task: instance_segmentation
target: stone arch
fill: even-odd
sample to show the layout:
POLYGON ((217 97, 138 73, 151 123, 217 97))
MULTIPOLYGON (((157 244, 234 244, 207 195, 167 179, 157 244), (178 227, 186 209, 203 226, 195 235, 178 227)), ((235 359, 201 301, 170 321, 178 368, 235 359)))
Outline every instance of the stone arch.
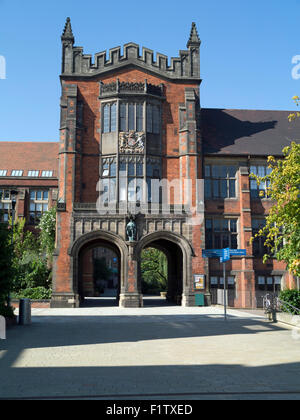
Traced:
POLYGON ((84 234, 77 239, 69 250, 69 254, 72 261, 72 276, 73 282, 72 286, 74 294, 79 295, 79 286, 80 281, 79 276, 80 256, 80 252, 85 249, 93 248, 98 245, 101 245, 113 249, 117 251, 120 259, 120 293, 124 292, 128 276, 128 249, 126 244, 121 237, 111 232, 98 230, 84 234))
MULTIPOLYGON (((181 274, 182 278, 181 281, 182 305, 186 306, 191 299, 189 297, 193 292, 192 259, 195 255, 193 248, 186 238, 175 233, 163 231, 158 231, 145 235, 137 244, 134 251, 134 257, 138 263, 138 277, 137 281, 141 286, 141 268, 140 264, 141 260, 141 254, 142 250, 152 245, 158 249, 160 249, 167 254, 170 253, 170 249, 174 251, 176 248, 181 251, 182 262, 176 262, 181 264, 181 274), (173 244, 170 246, 167 244, 173 244)), ((174 257, 176 259, 175 254, 174 257)))

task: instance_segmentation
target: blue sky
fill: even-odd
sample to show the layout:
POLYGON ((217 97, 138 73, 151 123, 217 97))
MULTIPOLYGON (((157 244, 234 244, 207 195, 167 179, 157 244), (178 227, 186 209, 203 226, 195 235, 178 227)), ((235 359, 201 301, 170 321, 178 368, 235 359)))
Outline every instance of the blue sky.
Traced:
POLYGON ((77 0, 54 0, 46 2, 31 0, 0 0, 0 55, 6 59, 6 79, 0 79, 0 141, 57 141, 59 134, 59 113, 61 53, 60 37, 67 17, 70 16, 76 45, 83 46, 85 54, 93 54, 131 41, 171 57, 177 57, 179 50, 186 49, 192 21, 196 22, 201 41, 201 76, 203 80, 201 88, 201 107, 224 108, 293 110, 295 107, 291 98, 295 95, 300 95, 300 81, 292 78, 292 57, 300 54, 300 35, 299 30, 300 0, 259 0, 246 1, 238 0, 188 0, 184 2, 176 0, 127 1, 77 0))

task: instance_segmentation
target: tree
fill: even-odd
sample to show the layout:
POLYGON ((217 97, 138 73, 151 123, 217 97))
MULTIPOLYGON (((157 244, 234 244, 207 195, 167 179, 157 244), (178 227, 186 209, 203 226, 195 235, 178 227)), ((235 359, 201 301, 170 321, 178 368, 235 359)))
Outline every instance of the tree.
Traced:
POLYGON ((155 289, 164 291, 167 289, 168 273, 168 265, 167 258, 164 253, 157 249, 153 248, 148 248, 142 251, 141 267, 142 275, 144 286, 145 291, 149 290, 155 290, 155 289))
MULTIPOLYGON (((297 276, 300 276, 300 176, 300 144, 292 142, 290 146, 283 149, 284 159, 277 160, 272 156, 268 157, 268 166, 271 171, 270 174, 264 177, 259 177, 253 174, 250 175, 259 183, 267 181, 267 196, 275 202, 266 218, 266 225, 255 236, 252 240, 256 237, 261 236, 266 238, 265 245, 269 251, 264 256, 264 262, 273 255, 279 260, 286 262, 288 271, 297 276)), ((289 119, 293 119, 290 115, 289 119)))

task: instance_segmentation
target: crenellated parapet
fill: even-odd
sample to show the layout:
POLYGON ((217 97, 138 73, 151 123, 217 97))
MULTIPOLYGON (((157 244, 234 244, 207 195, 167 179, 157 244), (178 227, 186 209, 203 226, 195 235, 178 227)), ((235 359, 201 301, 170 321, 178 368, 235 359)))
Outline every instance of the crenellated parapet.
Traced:
POLYGON ((198 35, 195 24, 193 23, 189 40, 187 44, 188 50, 179 50, 179 57, 174 57, 170 59, 165 55, 157 53, 155 60, 154 51, 140 46, 134 43, 128 43, 124 45, 122 54, 121 47, 111 48, 108 53, 105 51, 95 54, 94 61, 92 55, 83 54, 83 48, 74 46, 74 38, 71 27, 70 19, 68 17, 62 37, 63 48, 62 65, 62 77, 93 77, 116 71, 124 67, 131 66, 138 67, 158 76, 173 80, 180 79, 191 80, 200 80, 200 46, 201 42, 198 35))

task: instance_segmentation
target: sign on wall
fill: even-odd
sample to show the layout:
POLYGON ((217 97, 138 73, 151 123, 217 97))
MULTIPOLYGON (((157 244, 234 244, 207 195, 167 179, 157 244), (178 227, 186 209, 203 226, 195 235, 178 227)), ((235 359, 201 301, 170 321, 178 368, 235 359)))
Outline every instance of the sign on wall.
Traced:
POLYGON ((201 290, 205 289, 205 275, 201 274, 198 274, 194 275, 194 286, 195 290, 201 290))

